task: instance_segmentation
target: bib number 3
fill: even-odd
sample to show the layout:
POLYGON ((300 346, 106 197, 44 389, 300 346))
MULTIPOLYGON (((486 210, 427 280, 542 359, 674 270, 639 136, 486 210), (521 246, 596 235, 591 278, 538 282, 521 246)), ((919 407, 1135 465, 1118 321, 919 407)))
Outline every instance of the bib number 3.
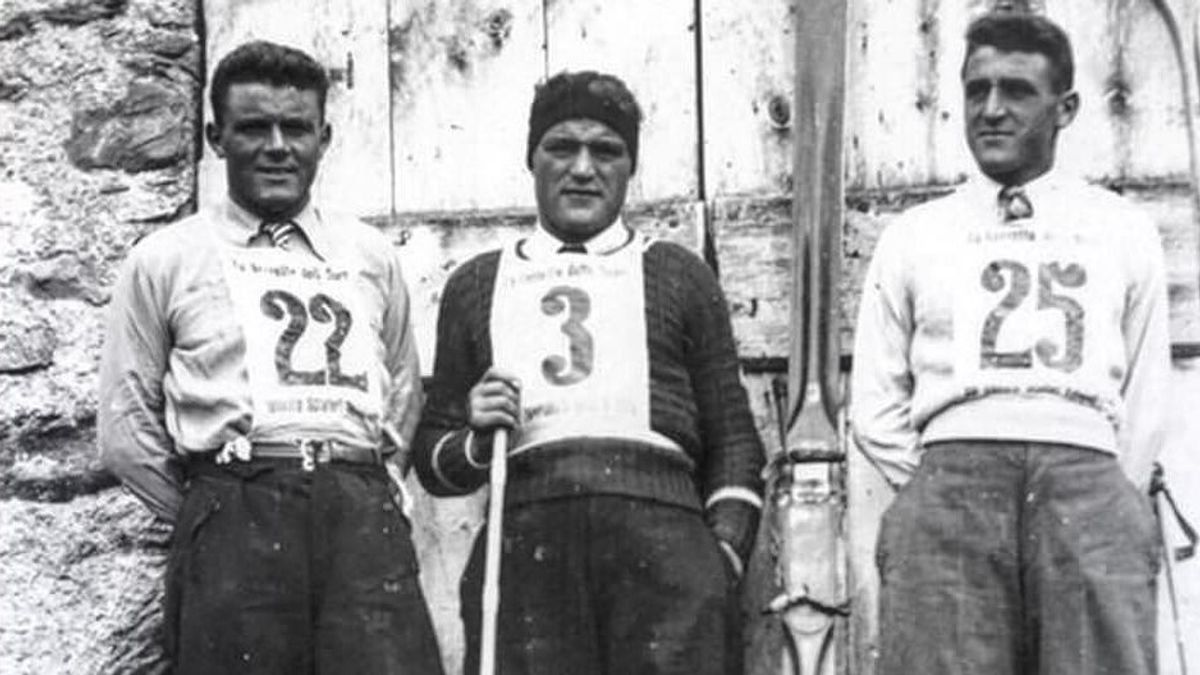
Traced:
POLYGON ((998 260, 987 265, 981 273, 980 282, 984 289, 993 293, 1008 290, 984 321, 980 337, 980 367, 984 369, 1005 369, 1032 368, 1035 355, 1044 366, 1070 373, 1082 365, 1085 309, 1074 299, 1056 292, 1056 285, 1068 289, 1083 287, 1087 281, 1087 270, 1078 264, 1061 265, 1057 262, 1039 265, 1037 310, 1055 310, 1063 313, 1065 326, 1065 345, 1061 345, 1048 338, 1039 339, 1032 347, 1015 351, 998 351, 996 347, 1001 327, 1010 314, 1024 302, 1031 289, 1031 275, 1028 266, 1013 260, 998 260))
POLYGON ((551 317, 566 313, 566 318, 560 326, 560 331, 568 337, 569 359, 561 355, 552 355, 545 358, 541 363, 542 374, 550 384, 562 386, 576 384, 590 375, 594 366, 594 346, 592 334, 582 325, 591 312, 591 300, 587 293, 579 288, 567 286, 555 286, 541 299, 541 309, 544 314, 551 317))

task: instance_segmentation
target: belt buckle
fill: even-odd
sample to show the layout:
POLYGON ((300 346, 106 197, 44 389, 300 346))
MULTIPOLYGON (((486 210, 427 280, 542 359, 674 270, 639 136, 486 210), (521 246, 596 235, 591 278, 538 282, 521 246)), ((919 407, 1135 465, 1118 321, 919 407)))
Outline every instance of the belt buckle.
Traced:
POLYGON ((301 454, 301 466, 304 471, 311 472, 315 470, 317 464, 329 463, 332 459, 332 441, 311 440, 307 439, 299 439, 297 445, 301 454))

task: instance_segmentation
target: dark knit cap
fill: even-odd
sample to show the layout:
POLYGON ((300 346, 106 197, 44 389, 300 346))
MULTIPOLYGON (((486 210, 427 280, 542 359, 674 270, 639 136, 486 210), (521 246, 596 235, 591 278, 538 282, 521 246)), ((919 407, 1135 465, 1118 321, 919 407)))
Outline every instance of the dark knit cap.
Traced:
POLYGON ((587 118, 604 123, 623 139, 629 152, 634 170, 637 164, 639 125, 641 120, 641 111, 635 98, 623 81, 614 76, 593 71, 569 72, 564 71, 555 75, 544 83, 537 86, 530 112, 526 164, 531 169, 533 153, 545 132, 557 123, 570 119, 587 118))

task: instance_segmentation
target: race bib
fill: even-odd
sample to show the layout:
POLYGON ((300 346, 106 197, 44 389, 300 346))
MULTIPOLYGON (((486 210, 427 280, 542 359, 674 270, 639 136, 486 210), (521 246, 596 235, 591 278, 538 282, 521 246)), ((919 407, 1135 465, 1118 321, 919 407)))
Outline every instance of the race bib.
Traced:
POLYGON ((523 259, 512 247, 501 254, 492 306, 491 331, 494 363, 519 377, 522 384, 521 424, 516 444, 518 450, 557 440, 578 437, 605 437, 624 438, 673 447, 673 442, 651 430, 649 381, 642 260, 645 243, 640 239, 607 256, 557 255, 534 261, 523 259))
POLYGON ((1114 326, 1119 326, 1119 316, 1113 316, 1113 298, 1123 299, 1123 292, 1106 272, 1109 259, 1091 237, 1082 234, 1016 226, 969 231, 966 255, 950 263, 957 266, 953 279, 954 361, 956 375, 969 381, 1027 389, 1033 383, 1059 388, 1103 377, 1099 345, 1113 337, 1114 326))
POLYGON ((347 428, 347 419, 378 421, 381 415, 382 387, 372 340, 370 315, 366 312, 355 284, 357 272, 348 266, 300 258, 272 248, 231 249, 224 262, 226 279, 237 317, 245 335, 247 368, 254 416, 251 440, 283 440, 307 436, 325 437, 347 428))

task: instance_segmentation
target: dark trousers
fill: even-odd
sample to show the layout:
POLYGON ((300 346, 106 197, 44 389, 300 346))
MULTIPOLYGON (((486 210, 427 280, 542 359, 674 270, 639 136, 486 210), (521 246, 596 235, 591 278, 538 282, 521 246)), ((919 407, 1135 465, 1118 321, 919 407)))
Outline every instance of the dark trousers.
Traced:
MULTIPOLYGON (((550 500, 508 507, 505 514, 497 652, 498 671, 504 674, 584 675, 601 674, 713 675, 740 672, 741 649, 735 583, 712 534, 698 513, 684 508, 618 496, 595 495, 550 500)), ((484 574, 485 530, 477 539, 462 580, 462 607, 467 641, 466 674, 479 672, 482 582, 484 574)))
POLYGON ((417 579, 417 565, 409 528, 384 467, 354 464, 323 464, 305 473, 296 461, 259 459, 222 465, 195 463, 175 530, 168 572, 167 638, 177 674, 249 673, 294 674, 441 674, 440 658, 428 611, 417 579))
POLYGON ((966 441, 929 445, 916 474, 884 515, 876 557, 882 580, 880 614, 880 675, 1105 675, 1149 675, 1156 672, 1156 585, 1160 543, 1149 499, 1130 483, 1111 454, 1073 446, 1037 443, 966 441))

